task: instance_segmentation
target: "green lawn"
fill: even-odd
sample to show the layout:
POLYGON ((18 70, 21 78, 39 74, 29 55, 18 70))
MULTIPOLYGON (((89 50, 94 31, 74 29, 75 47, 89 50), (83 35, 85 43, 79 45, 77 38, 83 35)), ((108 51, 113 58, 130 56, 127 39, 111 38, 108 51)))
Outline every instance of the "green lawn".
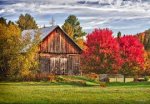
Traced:
POLYGON ((97 86, 98 85, 92 86, 87 86, 89 87, 84 86, 55 83, 45 82, 1 82, 0 85, 0 103, 4 104, 5 103, 33 103, 31 104, 40 103, 48 103, 52 104, 57 103, 62 103, 81 104, 79 103, 86 104, 134 104, 150 104, 150 82, 134 83, 111 83, 106 87, 105 88, 97 86))

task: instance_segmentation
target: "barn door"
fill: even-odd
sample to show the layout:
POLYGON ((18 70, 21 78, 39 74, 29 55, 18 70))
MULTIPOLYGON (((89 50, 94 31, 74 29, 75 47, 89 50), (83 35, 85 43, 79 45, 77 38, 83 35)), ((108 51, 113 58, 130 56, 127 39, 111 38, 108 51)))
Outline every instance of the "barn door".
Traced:
POLYGON ((50 58, 50 67, 51 71, 49 72, 54 73, 56 74, 59 69, 60 65, 59 67, 59 58, 50 58))
POLYGON ((65 74, 67 67, 67 58, 50 58, 50 65, 51 73, 58 74, 65 74))
POLYGON ((40 68, 41 72, 49 73, 50 71, 50 64, 49 66, 50 61, 49 63, 49 58, 44 57, 40 57, 40 68))
POLYGON ((68 73, 71 74, 79 74, 80 64, 80 57, 76 55, 69 55, 68 65, 69 67, 68 73))
POLYGON ((60 74, 65 74, 67 67, 67 58, 60 58, 60 74))

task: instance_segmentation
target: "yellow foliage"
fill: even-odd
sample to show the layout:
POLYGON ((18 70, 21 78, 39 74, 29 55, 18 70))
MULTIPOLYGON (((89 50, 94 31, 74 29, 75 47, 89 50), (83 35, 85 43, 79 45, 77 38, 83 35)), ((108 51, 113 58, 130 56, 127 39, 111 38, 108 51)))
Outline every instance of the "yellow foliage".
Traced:
POLYGON ((68 23, 65 23, 62 27, 63 29, 67 34, 68 35, 73 39, 74 34, 74 30, 72 26, 68 23))
POLYGON ((144 69, 146 70, 150 70, 150 51, 145 51, 144 57, 145 61, 144 69))
POLYGON ((77 39, 76 42, 80 47, 82 50, 84 47, 84 40, 82 39, 77 39))

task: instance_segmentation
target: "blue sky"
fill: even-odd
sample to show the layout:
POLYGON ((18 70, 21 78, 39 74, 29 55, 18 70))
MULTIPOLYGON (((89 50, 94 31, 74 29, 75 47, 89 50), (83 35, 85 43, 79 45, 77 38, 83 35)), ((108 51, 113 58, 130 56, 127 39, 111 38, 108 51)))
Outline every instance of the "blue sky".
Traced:
POLYGON ((81 23, 81 25, 86 32, 90 32, 95 28, 109 28, 114 31, 114 35, 119 31, 120 31, 124 34, 135 34, 143 31, 149 28, 150 28, 150 0, 0 0, 0 16, 4 17, 8 20, 17 21, 18 18, 20 14, 30 13, 36 20, 38 25, 42 27, 43 25, 49 26, 52 16, 55 20, 56 24, 60 25, 61 26, 64 22, 64 20, 69 16, 67 15, 73 14, 77 16, 81 23))

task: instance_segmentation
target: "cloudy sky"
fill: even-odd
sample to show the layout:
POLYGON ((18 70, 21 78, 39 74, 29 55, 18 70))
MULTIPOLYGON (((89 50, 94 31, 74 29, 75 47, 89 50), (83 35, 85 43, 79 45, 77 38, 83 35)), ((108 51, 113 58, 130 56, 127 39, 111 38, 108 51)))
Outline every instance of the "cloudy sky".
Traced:
POLYGON ((61 25, 63 24, 68 15, 73 14, 77 16, 81 23, 81 25, 86 32, 90 32, 95 28, 109 28, 113 30, 114 34, 114 35, 119 31, 120 31, 124 34, 135 34, 139 32, 141 32, 149 28, 150 28, 150 0, 0 0, 0 16, 4 17, 8 20, 16 21, 21 13, 23 14, 28 13, 30 13, 36 20, 39 26, 44 26, 44 25, 48 26, 50 22, 52 17, 55 19, 56 24, 61 25))

